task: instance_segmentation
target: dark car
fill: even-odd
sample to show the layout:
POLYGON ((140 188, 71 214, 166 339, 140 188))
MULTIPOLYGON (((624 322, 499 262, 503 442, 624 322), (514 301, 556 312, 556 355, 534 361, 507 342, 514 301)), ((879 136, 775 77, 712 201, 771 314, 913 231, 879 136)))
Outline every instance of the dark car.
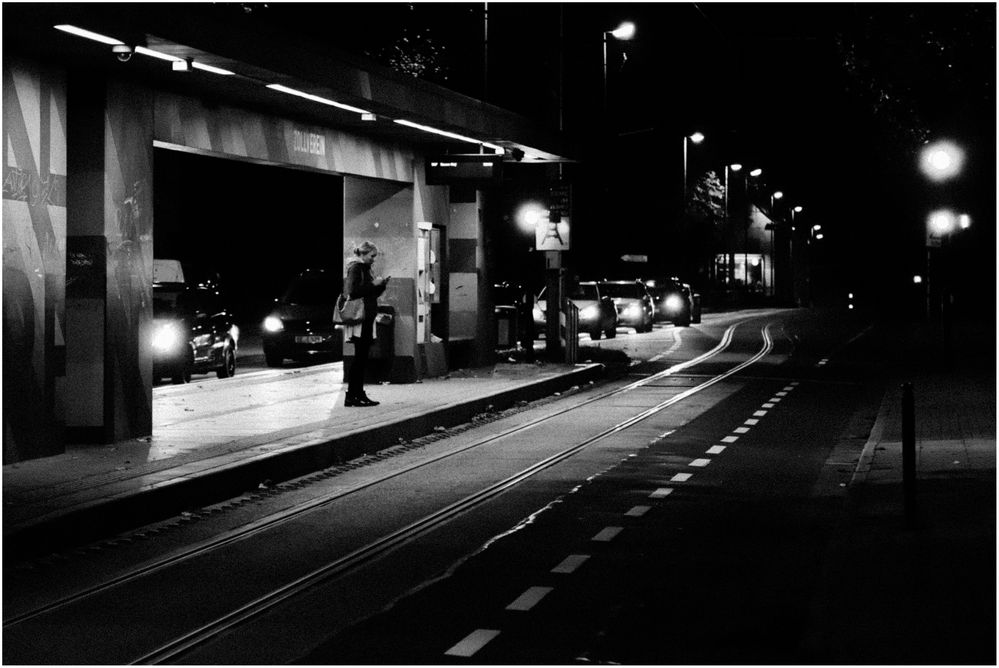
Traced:
POLYGON ((226 307, 217 288, 206 284, 192 285, 176 282, 153 282, 153 370, 155 379, 167 377, 177 384, 189 382, 193 373, 207 373, 214 370, 219 378, 228 378, 235 374, 239 332, 231 313, 226 307))
MULTIPOLYGON (((603 293, 599 283, 592 281, 582 281, 569 290, 568 299, 574 303, 579 310, 578 330, 588 333, 593 340, 599 340, 604 333, 609 338, 615 338, 618 324, 618 317, 613 301, 603 293)), ((546 327, 546 313, 545 288, 538 295, 533 312, 533 318, 536 332, 544 332, 546 327)))
POLYGON ((266 365, 273 367, 281 366, 285 359, 304 361, 321 357, 342 358, 342 331, 336 328, 333 321, 333 306, 342 289, 342 277, 329 271, 318 269, 305 269, 293 279, 264 320, 261 332, 266 365))
POLYGON ((603 295, 611 298, 616 307, 619 325, 632 327, 638 332, 647 332, 652 330, 654 322, 654 307, 652 298, 641 281, 631 280, 623 281, 603 281, 599 285, 603 295))
POLYGON ((647 288, 652 295, 655 303, 655 312, 657 321, 671 321, 677 326, 688 326, 692 323, 701 323, 701 309, 700 296, 694 292, 690 285, 675 277, 671 277, 664 280, 651 280, 646 282, 647 288))

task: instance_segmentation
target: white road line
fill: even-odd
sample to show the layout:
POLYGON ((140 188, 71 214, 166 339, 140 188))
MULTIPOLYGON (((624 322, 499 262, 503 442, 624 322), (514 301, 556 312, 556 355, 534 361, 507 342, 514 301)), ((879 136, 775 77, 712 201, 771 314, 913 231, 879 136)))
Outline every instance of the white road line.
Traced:
POLYGON ((550 571, 553 573, 564 574, 570 574, 574 572, 584 563, 590 558, 589 555, 570 555, 558 565, 550 571))
POLYGON ((534 586, 525 591, 522 595, 506 607, 506 610, 517 611, 529 611, 536 605, 549 593, 553 591, 553 587, 534 586))
POLYGON ((592 541, 599 542, 608 542, 614 539, 623 529, 623 527, 606 527, 593 537, 591 539, 592 541))
POLYGON ((659 488, 651 493, 649 497, 655 499, 664 498, 672 493, 673 489, 671 488, 659 488))
POLYGON ((671 478, 671 482, 686 482, 691 478, 693 474, 689 473, 677 473, 671 478))
POLYGON ((739 436, 727 436, 723 438, 720 440, 724 443, 732 443, 736 442, 739 438, 739 436))
POLYGON ((649 506, 635 506, 625 513, 626 516, 633 517, 640 517, 647 513, 652 508, 649 506))
POLYGON ((766 415, 768 411, 762 410, 758 410, 760 411, 755 411, 753 414, 754 417, 762 417, 766 415))
POLYGON ((769 402, 775 403, 779 403, 782 399, 782 397, 775 396, 771 398, 770 397, 769 402))
POLYGON ((471 657, 484 646, 500 634, 500 630, 484 629, 480 629, 473 632, 461 641, 445 652, 446 656, 471 657))
POLYGON ((794 385, 788 385, 783 388, 783 391, 788 392, 792 391, 794 389, 794 385))
POLYGON ((777 405, 773 402, 772 401, 765 403, 760 407, 767 409, 771 409, 775 407, 777 405))
POLYGON ((779 397, 783 397, 787 396, 788 392, 786 391, 779 391, 775 393, 775 396, 779 397))
POLYGON ((708 455, 709 454, 715 455, 720 454, 726 449, 726 446, 715 445, 717 446, 713 446, 706 451, 708 455))
POLYGON ((748 433, 751 429, 747 427, 738 427, 733 430, 733 433, 742 434, 748 433))
POLYGON ((689 466, 696 467, 706 467, 711 463, 711 459, 707 458, 699 458, 690 462, 689 466))
POLYGON ((792 381, 790 384, 792 387, 797 386, 800 384, 800 381, 792 381))
POLYGON ((754 426, 758 424, 760 420, 751 418, 747 419, 744 423, 745 425, 754 426))

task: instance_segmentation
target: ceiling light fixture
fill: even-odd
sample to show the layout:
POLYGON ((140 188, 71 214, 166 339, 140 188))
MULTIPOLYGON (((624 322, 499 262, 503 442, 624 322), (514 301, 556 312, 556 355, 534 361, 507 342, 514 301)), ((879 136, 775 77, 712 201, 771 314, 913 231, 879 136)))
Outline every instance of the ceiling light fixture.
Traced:
POLYGON ((221 68, 210 65, 203 64, 196 61, 192 62, 193 68, 219 75, 227 76, 234 75, 234 72, 221 68))
POLYGON ((110 45, 121 45, 125 43, 117 39, 74 26, 67 24, 54 25, 54 28, 64 32, 110 45))
POLYGON ((395 119, 395 123, 421 130, 427 132, 483 146, 498 151, 501 155, 506 151, 503 147, 486 142, 474 139, 461 135, 405 120, 395 119))
POLYGON ((371 113, 365 110, 321 97, 278 84, 267 84, 266 87, 273 90, 304 98, 312 101, 346 110, 363 115, 371 113))

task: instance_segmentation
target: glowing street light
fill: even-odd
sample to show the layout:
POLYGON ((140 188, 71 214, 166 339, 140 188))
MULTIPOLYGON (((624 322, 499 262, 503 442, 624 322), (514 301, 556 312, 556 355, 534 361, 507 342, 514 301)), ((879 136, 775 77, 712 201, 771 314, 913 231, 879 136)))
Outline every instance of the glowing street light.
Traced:
POLYGON ((964 160, 964 153, 962 149, 951 141, 942 140, 925 146, 922 150, 920 156, 920 168, 929 179, 936 182, 943 182, 955 177, 961 172, 964 160))
POLYGON ((626 21, 620 24, 616 29, 603 32, 603 103, 605 113, 607 109, 607 72, 608 68, 607 61, 607 50, 608 36, 612 36, 616 39, 624 41, 629 40, 633 38, 636 30, 634 23, 626 21))
POLYGON ((687 156, 688 150, 688 142, 695 144, 699 144, 704 141, 705 137, 703 133, 697 131, 684 137, 683 150, 683 179, 682 202, 682 214, 686 212, 687 186, 687 172, 688 160, 687 156))

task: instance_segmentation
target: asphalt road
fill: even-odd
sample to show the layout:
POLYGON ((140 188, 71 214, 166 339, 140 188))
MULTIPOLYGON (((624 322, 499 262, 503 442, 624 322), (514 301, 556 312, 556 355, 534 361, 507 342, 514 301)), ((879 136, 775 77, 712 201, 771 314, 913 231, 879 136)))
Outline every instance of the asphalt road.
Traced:
MULTIPOLYGON (((808 643, 810 598, 845 479, 877 412, 880 387, 863 345, 863 323, 804 311, 715 314, 691 329, 666 326, 644 335, 623 334, 597 345, 626 351, 634 362, 625 374, 608 383, 511 411, 488 423, 405 446, 332 472, 221 504, 195 522, 174 521, 142 530, 142 541, 123 537, 111 551, 82 551, 43 584, 54 596, 141 569, 139 574, 37 621, 46 628, 60 627, 62 642, 43 653, 49 662, 113 663, 156 661, 155 648, 244 608, 255 611, 168 660, 194 664, 551 663, 822 663, 808 643), (116 619, 114 628, 95 632, 90 619, 116 619), (263 528, 263 520, 295 510, 295 515, 263 528), (276 599, 272 593, 297 582, 307 584, 276 599), (149 569, 149 564, 181 553, 189 555, 149 569)), ((5 656, 38 656, 36 627, 5 630, 5 656)))

